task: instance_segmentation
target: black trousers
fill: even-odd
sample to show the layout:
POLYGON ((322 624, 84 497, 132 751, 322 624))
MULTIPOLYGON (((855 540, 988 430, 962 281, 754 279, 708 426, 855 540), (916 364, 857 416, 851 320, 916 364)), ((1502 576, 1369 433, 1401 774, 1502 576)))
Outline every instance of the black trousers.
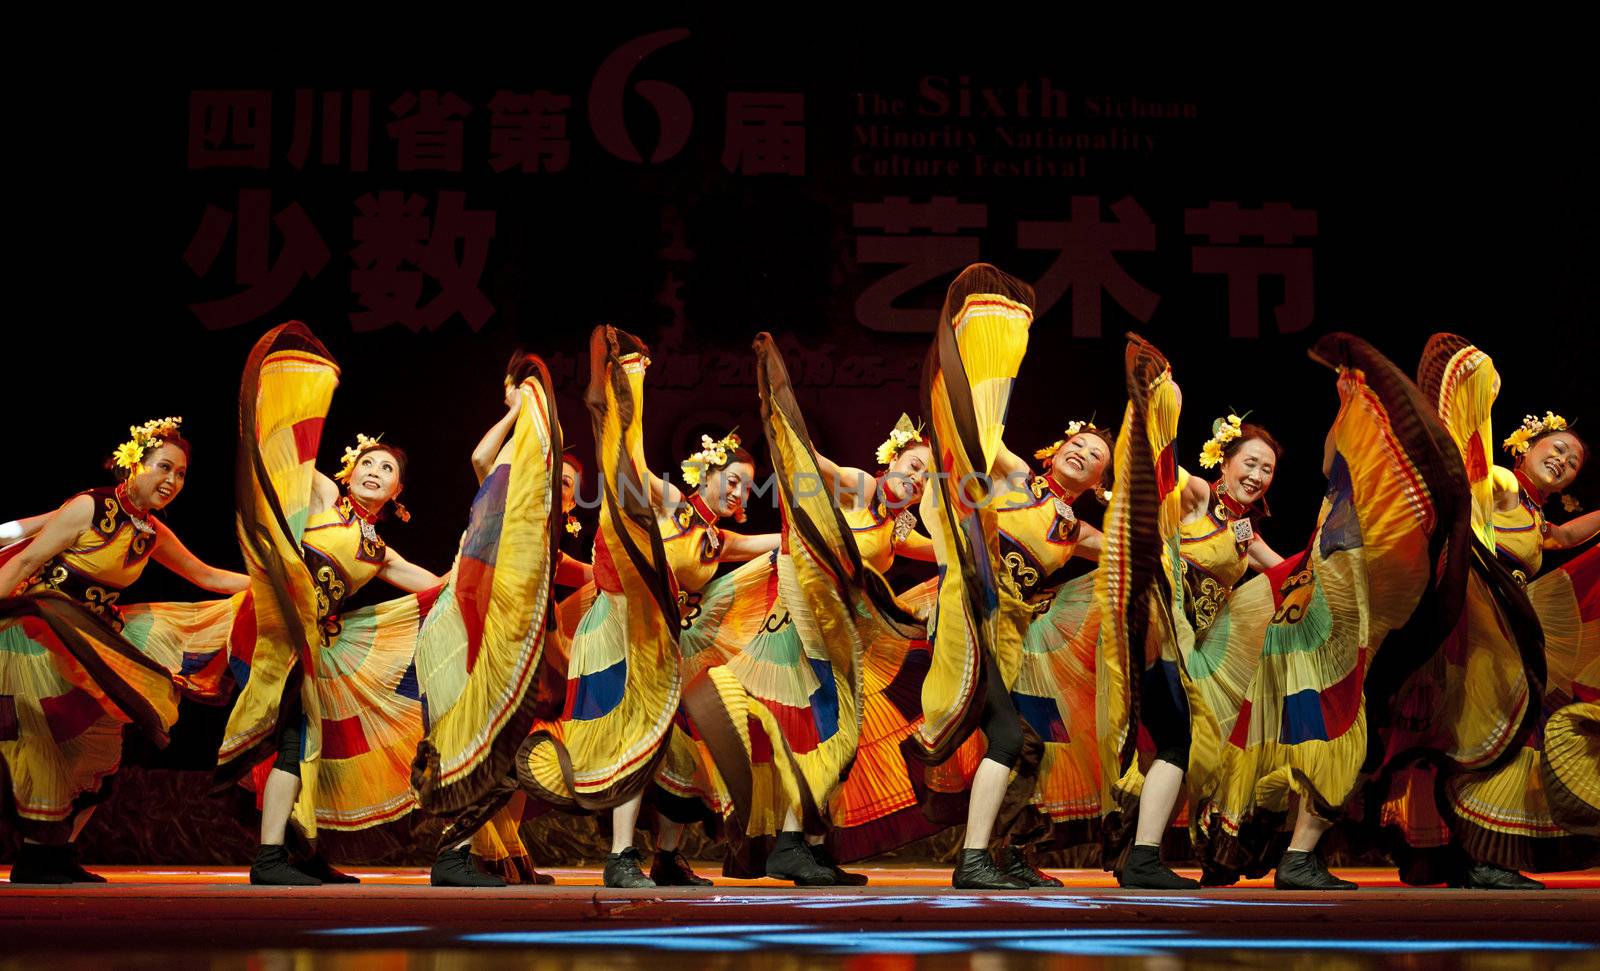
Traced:
POLYGON ((1169 665, 1159 662, 1146 669, 1141 682, 1141 718, 1157 749, 1157 758, 1187 770, 1191 738, 1188 704, 1181 685, 1176 679, 1177 672, 1169 665))

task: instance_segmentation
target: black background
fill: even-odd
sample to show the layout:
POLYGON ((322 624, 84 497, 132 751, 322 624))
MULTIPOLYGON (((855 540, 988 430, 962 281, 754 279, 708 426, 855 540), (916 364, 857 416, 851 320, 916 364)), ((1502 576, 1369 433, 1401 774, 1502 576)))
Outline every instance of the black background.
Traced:
MULTIPOLYGON (((856 264, 851 203, 948 194, 990 206, 982 258, 1032 281, 1051 257, 1014 248, 1016 220, 1064 218, 1070 195, 1134 196, 1158 227, 1155 252, 1119 255, 1125 270, 1162 297, 1151 321, 1139 323, 1106 298, 1104 337, 1072 338, 1069 297, 1037 320, 1012 403, 1009 444, 1028 454, 1073 417, 1121 416, 1121 331, 1134 327, 1167 351, 1185 395, 1179 456, 1191 469, 1214 416, 1247 408, 1287 445, 1266 535, 1283 552, 1306 542, 1320 501, 1319 446, 1336 404, 1332 375, 1304 356, 1317 335, 1342 328, 1368 338, 1409 373, 1431 331, 1461 332, 1492 353, 1506 381, 1495 418, 1503 434, 1527 411, 1558 410, 1585 432, 1594 412, 1594 227, 1593 88, 1552 62, 1513 70, 1471 60, 1435 67, 1403 58, 1382 69, 1367 55, 1217 74, 1197 68, 1162 79, 1138 65, 1089 70, 1068 35, 983 44, 955 29, 933 44, 896 30, 776 29, 691 19, 604 30, 532 32, 525 44, 481 56, 465 47, 422 59, 336 49, 245 60, 215 53, 182 61, 182 79, 158 85, 135 71, 82 92, 66 81, 22 109, 35 151, 17 183, 26 244, 11 256, 17 302, 6 330, 3 397, 15 436, 0 498, 0 519, 38 513, 107 478, 100 465, 132 422, 179 414, 196 449, 187 488, 166 518, 203 559, 236 569, 232 479, 239 371, 251 344, 273 323, 306 320, 344 368, 322 447, 325 471, 358 430, 407 447, 413 460, 405 498, 416 520, 384 527, 386 540, 435 572, 447 570, 475 486, 466 456, 484 428, 501 414, 500 368, 517 346, 575 365, 558 390, 566 435, 588 459, 591 433, 580 403, 588 330, 611 321, 661 348, 743 354, 761 329, 830 358, 870 352, 919 370, 928 337, 872 333, 854 321, 854 298, 889 267, 856 264), (1198 104, 1196 121, 1150 126, 1163 140, 1152 159, 1097 163, 1087 179, 871 179, 849 171, 857 92, 914 94, 920 77, 963 75, 1001 89, 1044 74, 1069 92, 1198 104), (458 317, 432 332, 350 329, 349 226, 355 196, 385 189, 466 191, 469 208, 496 210, 498 225, 481 285, 497 313, 476 333, 458 317), (1223 278, 1191 274, 1181 211, 1218 199, 1316 209, 1314 324, 1297 333, 1228 340, 1223 278), (298 201, 334 254, 328 266, 264 319, 224 331, 203 329, 187 305, 232 291, 230 249, 201 280, 180 259, 207 203, 232 209, 240 187, 270 187, 274 210, 298 201), (636 75, 679 85, 695 107, 694 130, 683 153, 656 167, 609 156, 590 133, 584 107, 595 68, 626 39, 677 25, 691 37, 650 56, 636 75), (805 93, 806 175, 731 175, 720 165, 724 95, 743 90, 805 93), (271 88, 275 98, 274 164, 270 171, 186 167, 190 91, 271 88), (489 96, 499 88, 567 93, 571 162, 562 174, 492 173, 485 163, 489 96), (282 156, 294 89, 374 91, 370 172, 288 167, 282 156), (455 91, 471 103, 463 173, 398 173, 383 125, 394 96, 427 88, 455 91), (682 280, 682 321, 657 299, 669 271, 682 280), (662 258, 674 220, 695 258, 686 264, 662 258)), ((710 370, 696 389, 652 389, 646 401, 647 456, 656 470, 673 469, 705 429, 759 429, 754 389, 710 370)), ((863 466, 901 411, 920 412, 914 389, 902 383, 876 388, 804 387, 800 397, 818 447, 839 460, 863 466)), ((156 568, 133 591, 139 599, 191 599, 193 588, 156 568)), ((653 112, 629 94, 629 130, 644 152, 654 143, 653 112)), ((948 276, 912 295, 934 316, 948 276)), ((1591 507, 1599 496, 1592 472, 1576 491, 1591 507)), ((749 529, 774 527, 771 510, 755 509, 749 529)), ((1269 281, 1262 289, 1263 319, 1280 294, 1269 281)))

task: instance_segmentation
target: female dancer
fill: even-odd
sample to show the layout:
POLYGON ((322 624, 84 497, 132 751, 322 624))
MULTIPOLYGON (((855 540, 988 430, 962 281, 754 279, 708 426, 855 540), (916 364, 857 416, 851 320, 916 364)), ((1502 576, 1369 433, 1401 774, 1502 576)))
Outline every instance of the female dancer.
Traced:
POLYGON ((1406 844, 1397 850, 1403 879, 1413 883, 1448 882, 1481 889, 1539 889, 1543 885, 1516 872, 1582 869, 1600 859, 1600 753, 1593 728, 1600 717, 1600 632, 1595 584, 1600 580, 1600 555, 1593 550, 1539 577, 1544 552, 1580 546, 1600 531, 1600 512, 1588 512, 1556 525, 1545 518, 1543 506, 1571 488, 1587 459, 1589 449, 1560 415, 1529 416, 1502 444, 1514 456, 1511 469, 1484 462, 1493 442, 1489 416, 1501 380, 1488 356, 1459 336, 1439 333, 1430 340, 1419 370, 1419 382, 1456 439, 1472 487, 1474 548, 1461 617, 1437 654, 1410 678, 1395 707, 1399 713, 1389 741, 1393 775, 1379 822, 1396 828, 1406 844), (1448 774, 1443 787, 1435 787, 1433 766, 1441 762, 1448 774), (1424 756, 1421 767, 1408 765, 1414 755, 1424 756))
POLYGON ((993 484, 1006 470, 998 466, 1009 390, 1026 348, 1033 295, 1029 286, 984 263, 964 269, 947 293, 924 382, 934 455, 938 458, 938 489, 928 489, 922 501, 922 520, 929 528, 942 570, 936 610, 930 626, 931 662, 921 690, 923 721, 904 746, 908 756, 935 766, 948 760, 981 728, 986 749, 970 783, 965 843, 951 882, 959 889, 1009 889, 1024 885, 996 867, 987 850, 993 829, 1009 830, 1012 819, 999 820, 1003 805, 1021 809, 1035 790, 1040 738, 1020 717, 1011 696, 1022 667, 1022 646, 1032 613, 1001 554, 997 499, 1009 490, 993 484))
MULTIPOLYGON (((525 794, 515 790, 515 779, 508 768, 504 784, 492 787, 482 798, 454 797, 465 806, 455 813, 441 843, 442 849, 431 879, 434 885, 489 886, 511 883, 549 884, 553 879, 536 871, 519 833, 526 806, 525 794), (506 803, 473 831, 472 824, 502 800, 506 803), (473 858, 498 876, 479 873, 473 858), (470 843, 459 841, 459 834, 471 831, 470 843)), ((506 381, 507 415, 486 433, 473 454, 473 465, 481 486, 497 467, 497 456, 511 462, 515 457, 502 454, 506 438, 513 430, 527 400, 542 403, 548 378, 543 362, 534 355, 515 354, 506 381), (521 392, 522 383, 531 378, 539 395, 531 397, 521 392)), ((539 671, 528 691, 534 704, 533 720, 552 718, 551 702, 558 711, 562 700, 555 696, 557 686, 564 692, 568 643, 571 633, 559 624, 560 607, 545 618, 544 655, 539 661, 539 671)), ((572 513, 576 506, 576 490, 583 465, 569 449, 561 453, 559 507, 561 526, 549 530, 552 537, 578 534, 582 528, 572 513)), ((553 580, 558 586, 583 587, 593 579, 590 566, 559 551, 553 580)), ((437 752, 428 741, 421 764, 428 770, 416 777, 426 809, 435 801, 431 773, 437 773, 437 752)), ((519 725, 514 729, 527 736, 529 727, 519 725)))
MULTIPOLYGON (((785 526, 779 555, 720 580, 701 602, 701 613, 682 639, 686 660, 714 650, 724 663, 704 665, 685 687, 685 707, 727 787, 731 849, 723 870, 731 876, 768 876, 810 886, 866 882, 839 869, 822 845, 807 845, 807 833, 820 844, 852 763, 865 771, 847 803, 858 808, 875 795, 896 795, 860 763, 860 740, 869 694, 888 687, 871 655, 900 647, 897 668, 909 640, 921 637, 921 627, 881 580, 897 550, 931 559, 931 543, 914 531, 915 517, 907 507, 921 497, 932 452, 905 415, 876 455, 886 472, 878 477, 828 461, 812 448, 779 351, 768 334, 756 338, 759 389, 785 526), (750 605, 726 600, 753 601, 763 620, 752 637, 728 618, 751 612, 750 605)), ((886 806, 857 813, 852 822, 863 826, 903 807, 886 806)))
MULTIPOLYGON (((246 576, 212 567, 197 559, 154 514, 166 508, 184 488, 191 449, 178 430, 181 419, 167 417, 132 429, 132 438, 117 448, 111 464, 118 484, 77 494, 51 515, 24 520, 15 533, 33 537, 0 553, 0 592, 21 595, 0 601, 0 775, 8 779, 10 812, 24 840, 10 879, 18 883, 101 882, 76 862, 74 843, 121 762, 123 724, 133 724, 161 746, 178 714, 174 676, 123 635, 125 623, 121 595, 152 559, 198 586, 220 594, 239 594, 249 586, 246 576)), ((236 603, 220 602, 229 622, 236 603)))
POLYGON ((518 386, 530 401, 476 498, 449 586, 438 576, 405 560, 379 537, 375 524, 390 510, 407 519, 398 499, 404 484, 406 455, 393 446, 360 435, 334 481, 313 469, 321 424, 337 380, 338 367, 304 326, 293 322, 270 331, 253 350, 241 389, 241 427, 257 431, 240 451, 240 535, 254 590, 256 638, 234 652, 233 665, 243 685, 219 754, 219 777, 226 783, 254 770, 262 797, 262 845, 250 877, 257 883, 297 885, 351 880, 314 856, 307 868, 291 866, 283 842, 291 812, 300 831, 312 839, 320 828, 357 832, 400 819, 417 807, 419 790, 432 811, 449 811, 477 797, 476 789, 505 775, 520 739, 501 730, 522 720, 544 641, 538 636, 550 580, 551 469, 560 445, 547 396, 535 380, 518 386), (342 609, 349 597, 377 576, 412 595, 354 612, 342 609), (426 730, 434 749, 421 786, 412 788, 412 763, 426 730))
MULTIPOLYGON (((678 639, 688 598, 706 585, 721 563, 753 559, 777 548, 778 534, 746 536, 718 527, 721 518, 743 519, 745 500, 753 484, 754 462, 733 434, 712 442, 682 464, 691 494, 649 472, 642 455, 642 384, 649 357, 642 341, 607 325, 596 329, 591 340, 591 384, 586 398, 594 422, 603 497, 594 568, 597 596, 574 636, 569 663, 566 709, 559 723, 532 734, 517 759, 518 780, 534 796, 563 810, 611 810, 612 845, 603 876, 607 887, 650 887, 658 882, 644 875, 632 840, 647 785, 657 782, 655 797, 668 807, 704 771, 679 705, 682 686, 678 639)), ((682 822, 661 818, 655 874, 671 884, 702 884, 676 853, 682 822)))
POLYGON ((1100 626, 1093 608, 1093 574, 1066 581, 1065 576, 1071 558, 1098 559, 1101 532, 1078 518, 1073 506, 1086 492, 1098 495, 1110 462, 1115 436, 1089 421, 1070 421, 1060 439, 1033 454, 1043 464, 1037 472, 1003 446, 995 468, 1005 476, 1011 491, 1001 502, 996 515, 1002 559, 1030 612, 1017 679, 1011 687, 1011 700, 1021 718, 1042 741, 1042 752, 1032 804, 1038 815, 1031 827, 1015 827, 1006 836, 997 867, 1006 875, 1028 887, 1061 886, 1061 882, 1032 867, 1019 844, 1048 841, 1058 844, 1075 840, 1066 827, 1078 828, 1081 839, 1099 815, 1098 748, 1094 740, 1095 647, 1100 626))
POLYGON ((1443 431, 1428 420, 1414 387, 1374 350, 1350 335, 1331 335, 1319 342, 1313 356, 1338 369, 1342 405, 1329 436, 1323 465, 1331 480, 1316 535, 1307 551, 1285 561, 1261 541, 1254 525, 1280 452, 1269 435, 1232 416, 1216 424, 1201 461, 1224 467, 1218 485, 1198 484, 1173 464, 1170 449, 1180 399, 1165 360, 1151 345, 1132 337, 1129 352, 1129 432, 1118 445, 1118 480, 1099 574, 1108 690, 1102 691, 1102 758, 1127 770, 1113 791, 1128 807, 1141 779, 1132 759, 1132 727, 1143 721, 1160 749, 1138 800, 1136 839, 1118 876, 1124 886, 1178 889, 1196 886, 1160 864, 1158 842, 1188 769, 1194 833, 1208 866, 1222 882, 1239 869, 1261 866, 1265 841, 1295 793, 1301 797, 1289 850, 1277 867, 1276 886, 1295 889, 1354 889, 1330 875, 1312 849, 1355 782, 1365 744, 1362 687, 1369 656, 1389 630, 1408 620, 1429 584, 1437 496, 1453 502, 1456 485, 1442 454, 1443 431), (1234 590, 1233 585, 1250 565, 1267 574, 1234 590), (1124 556, 1137 548, 1150 559, 1131 564, 1124 556))

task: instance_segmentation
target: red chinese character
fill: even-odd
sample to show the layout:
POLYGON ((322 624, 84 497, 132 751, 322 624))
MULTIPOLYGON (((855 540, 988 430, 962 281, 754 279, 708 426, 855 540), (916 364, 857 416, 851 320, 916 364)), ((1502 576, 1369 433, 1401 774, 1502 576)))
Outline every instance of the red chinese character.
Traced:
POLYGON ((491 115, 490 167, 498 173, 519 165, 524 173, 563 171, 567 166, 570 155, 566 113, 572 98, 543 90, 536 91, 529 95, 518 95, 503 90, 497 92, 489 104, 491 115))
POLYGON ((1274 307, 1274 318, 1280 332, 1294 332, 1308 327, 1314 317, 1312 258, 1310 247, 1289 245, 1297 238, 1317 236, 1317 213, 1313 210, 1298 210, 1286 203, 1268 203, 1258 210, 1242 210, 1237 202, 1212 202, 1204 209, 1185 209, 1185 232, 1207 237, 1209 243, 1222 245, 1198 245, 1193 248, 1192 263, 1193 272, 1228 276, 1229 337, 1258 337, 1260 332, 1259 281, 1262 276, 1279 276, 1284 278, 1284 300, 1274 307), (1263 246, 1238 246, 1245 236, 1261 238, 1263 246))
MULTIPOLYGON (((643 159, 628 133, 624 108, 625 87, 634 69, 651 53, 687 38, 691 32, 678 28, 655 32, 632 39, 610 54, 597 70, 588 97, 588 118, 596 139, 607 152, 626 161, 642 163, 643 159)), ((693 110, 687 95, 678 87, 663 81, 648 80, 635 83, 632 89, 651 104, 659 126, 659 140, 649 160, 653 164, 669 160, 685 147, 692 128, 693 110)))
MULTIPOLYGON (((288 159, 294 169, 301 170, 308 159, 312 143, 315 118, 315 91, 300 88, 296 93, 293 131, 288 159)), ((343 92, 325 92, 322 97, 321 151, 320 162, 324 165, 338 165, 341 159, 343 144, 343 92)), ((370 109, 370 90, 351 91, 350 132, 350 171, 362 172, 368 169, 368 144, 370 109)))
POLYGON ((409 92, 402 95, 389 107, 397 119, 387 125, 388 134, 397 140, 397 168, 401 171, 433 170, 458 172, 462 170, 462 157, 464 124, 460 119, 471 113, 471 106, 452 92, 441 94, 434 90, 424 90, 420 98, 409 92))
POLYGON ((1117 223, 1102 223, 1099 196, 1072 196, 1069 221, 1018 221, 1018 246, 1023 249, 1058 251, 1059 256, 1036 282, 1036 319, 1040 319, 1069 289, 1072 295, 1072 334, 1076 337, 1099 337, 1102 332, 1102 293, 1108 293, 1117 304, 1142 323, 1149 320, 1160 298, 1133 279, 1112 254, 1122 251, 1149 251, 1155 248, 1155 227, 1135 200, 1127 196, 1110 206, 1117 223))
POLYGON ((466 210, 464 192, 440 191, 431 229, 426 215, 427 201, 423 196, 387 191, 358 198, 352 236, 357 244, 351 252, 356 267, 351 276, 352 290, 364 309, 350 314, 355 330, 370 330, 397 323, 416 331, 436 329, 458 311, 475 331, 493 315, 494 307, 478 287, 497 220, 494 211, 466 210), (423 306, 424 277, 437 281, 437 293, 423 306))
POLYGON ((730 171, 749 175, 769 173, 803 175, 805 170, 804 94, 734 92, 727 95, 727 113, 722 164, 730 171))
MULTIPOLYGON (((220 300, 191 304, 190 309, 208 329, 232 327, 265 316, 284 302, 302 277, 315 278, 327 263, 331 254, 299 203, 292 203, 271 218, 284 240, 275 262, 270 262, 270 192, 266 189, 240 189, 234 283, 247 289, 220 300)), ((234 215, 209 204, 182 258, 197 277, 206 277, 226 241, 234 222, 234 215)))
POLYGON ((882 203, 856 203, 853 208, 853 223, 856 228, 878 228, 890 235, 880 236, 857 235, 857 259, 863 263, 897 263, 906 265, 868 286, 855 301, 857 321, 869 329, 893 332, 930 332, 937 327, 937 310, 895 307, 896 300, 947 273, 953 273, 978 260, 980 243, 976 237, 956 235, 963 229, 981 229, 987 226, 987 207, 982 204, 962 204, 954 197, 933 197, 928 203, 911 203, 908 197, 885 197, 882 203), (929 229, 933 235, 911 235, 913 229, 929 229))
POLYGON ((188 168, 233 167, 267 169, 270 164, 271 129, 271 91, 192 91, 190 95, 188 157, 188 168))

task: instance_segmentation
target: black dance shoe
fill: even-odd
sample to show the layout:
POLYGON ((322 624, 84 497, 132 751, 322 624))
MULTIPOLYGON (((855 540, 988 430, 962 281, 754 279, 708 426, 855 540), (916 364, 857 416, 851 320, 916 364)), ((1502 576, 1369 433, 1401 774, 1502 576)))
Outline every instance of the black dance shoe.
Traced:
POLYGON ((1005 846, 1000 851, 996 863, 1000 871, 1032 888, 1051 888, 1064 886, 1062 881, 1047 874, 1030 864, 1021 848, 1014 846, 1005 846))
POLYGON ((1200 888, 1200 882, 1178 875, 1161 861, 1158 846, 1136 845, 1130 851, 1126 865, 1117 875, 1119 886, 1132 889, 1175 890, 1191 890, 1200 888))
POLYGON ((640 867, 642 856, 636 848, 630 846, 620 853, 609 854, 605 860, 603 872, 604 887, 622 889, 645 889, 657 887, 654 881, 644 875, 640 867))
POLYGON ((792 881, 796 886, 832 886, 834 882, 832 871, 820 864, 800 832, 782 832, 778 836, 766 862, 766 874, 769 878, 792 881))
POLYGON ((318 853, 306 859, 293 864, 294 868, 307 875, 315 878, 326 884, 360 884, 360 880, 333 867, 322 854, 318 853))
POLYGON ((322 881, 300 871, 290 864, 288 852, 283 845, 263 845, 259 847, 257 856, 250 870, 250 884, 255 885, 278 886, 320 886, 322 881))
POLYGON ((430 873, 430 885, 440 887, 504 887, 508 884, 502 877, 480 871, 470 859, 470 848, 464 846, 451 849, 440 849, 430 873))
POLYGON ((67 884, 75 881, 69 869, 70 861, 66 846, 29 843, 22 843, 12 867, 9 881, 15 884, 67 884))
POLYGON ((1485 863, 1474 863, 1467 871, 1459 886, 1469 889, 1504 890, 1541 890, 1546 889, 1543 883, 1529 878, 1518 872, 1485 863))
POLYGON ((69 875, 74 883, 107 883, 106 878, 85 869, 79 861, 76 843, 66 843, 63 871, 69 875))
POLYGON ((1313 851, 1303 851, 1287 850, 1275 870, 1274 887, 1281 890, 1341 890, 1346 891, 1359 889, 1358 884, 1332 876, 1320 855, 1313 851))
POLYGON ((866 886, 869 882, 868 877, 864 874, 842 870, 823 844, 811 844, 810 848, 812 855, 818 864, 831 872, 833 885, 840 886, 866 886))
POLYGON ((713 881, 696 875, 680 851, 659 851, 655 853, 649 877, 656 886, 687 886, 698 887, 713 886, 713 881))
POLYGON ((952 878, 952 887, 956 889, 977 890, 995 890, 1028 889, 1029 885, 996 867, 989 853, 985 850, 963 848, 952 878))

